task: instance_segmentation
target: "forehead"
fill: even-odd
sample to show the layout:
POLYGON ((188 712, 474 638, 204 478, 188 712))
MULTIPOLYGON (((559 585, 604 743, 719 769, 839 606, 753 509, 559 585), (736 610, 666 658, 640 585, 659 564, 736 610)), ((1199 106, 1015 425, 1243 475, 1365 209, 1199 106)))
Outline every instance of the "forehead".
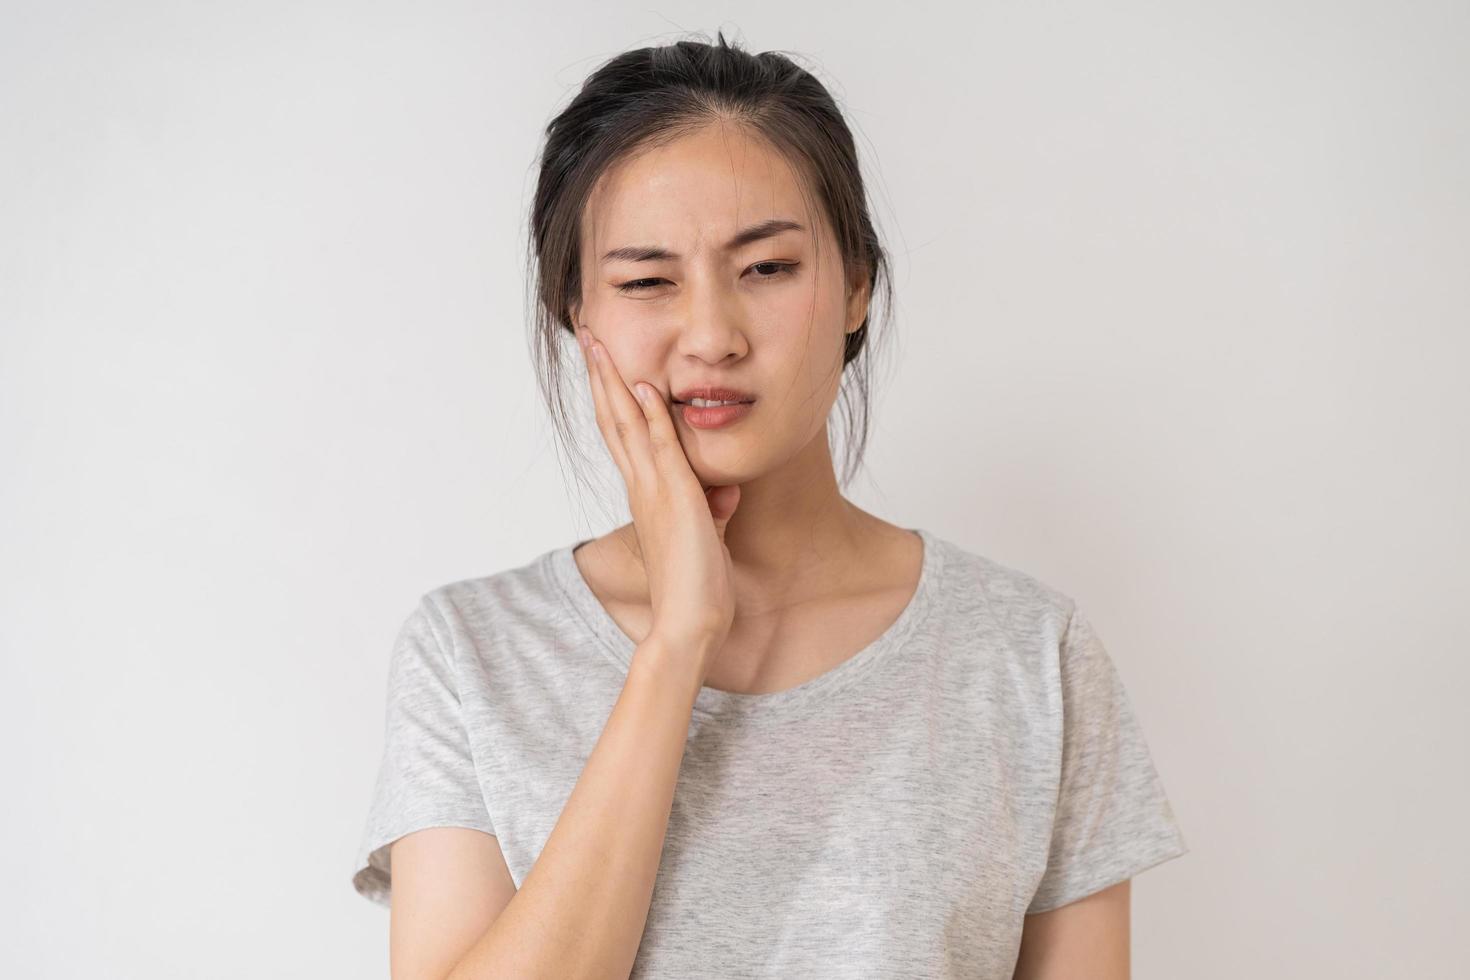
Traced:
POLYGON ((733 123, 711 125, 663 145, 645 148, 605 172, 589 197, 583 227, 584 242, 598 255, 605 248, 635 243, 672 245, 693 251, 705 246, 715 248, 738 229, 770 217, 790 217, 810 227, 813 217, 797 173, 790 162, 768 143, 733 123))

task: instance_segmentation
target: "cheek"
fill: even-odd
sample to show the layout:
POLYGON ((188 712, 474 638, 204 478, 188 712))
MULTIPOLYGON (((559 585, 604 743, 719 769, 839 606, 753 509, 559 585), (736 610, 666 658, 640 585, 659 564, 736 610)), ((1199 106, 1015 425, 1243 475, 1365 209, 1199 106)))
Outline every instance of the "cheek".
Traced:
POLYGON ((637 380, 655 380, 660 348, 658 338, 631 325, 610 323, 605 330, 604 342, 618 372, 630 385, 637 380))
POLYGON ((826 356, 821 352, 835 344, 840 346, 845 318, 844 291, 840 283, 829 281, 825 275, 815 286, 809 280, 795 288, 782 289, 779 296, 772 299, 767 311, 772 323, 777 326, 783 343, 810 357, 826 356))
POLYGON ((800 327, 783 336, 778 348, 771 351, 773 362, 782 365, 776 377, 770 379, 770 389, 783 393, 780 425, 807 434, 821 426, 838 394, 842 379, 842 364, 841 329, 830 324, 813 323, 809 339, 805 319, 810 313, 804 311, 800 327))

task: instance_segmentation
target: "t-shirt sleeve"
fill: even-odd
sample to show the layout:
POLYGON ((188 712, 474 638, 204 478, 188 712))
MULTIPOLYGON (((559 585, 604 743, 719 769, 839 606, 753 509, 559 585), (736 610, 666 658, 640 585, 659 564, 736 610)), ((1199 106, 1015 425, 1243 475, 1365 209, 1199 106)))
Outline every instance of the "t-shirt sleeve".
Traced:
POLYGON ((494 835, 465 729, 452 645, 443 616, 425 596, 404 622, 393 645, 388 675, 383 752, 352 879, 356 892, 384 906, 390 905, 391 885, 390 844, 411 831, 440 826, 467 827, 494 835))
POLYGON ((1059 794, 1046 867, 1026 914, 1049 911, 1121 882, 1167 860, 1184 855, 1189 851, 1116 668, 1091 624, 1074 604, 1059 650, 1063 721, 1059 794))

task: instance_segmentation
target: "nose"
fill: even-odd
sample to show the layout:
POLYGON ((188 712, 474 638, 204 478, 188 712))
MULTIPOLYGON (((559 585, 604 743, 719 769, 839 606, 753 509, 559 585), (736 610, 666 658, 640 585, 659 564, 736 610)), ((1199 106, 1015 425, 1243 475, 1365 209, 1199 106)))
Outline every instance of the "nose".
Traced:
POLYGON ((744 325, 745 317, 733 290, 727 290, 707 279, 704 283, 692 282, 689 291, 690 298, 679 329, 677 344, 680 353, 712 364, 720 362, 731 355, 743 356, 748 348, 744 325))

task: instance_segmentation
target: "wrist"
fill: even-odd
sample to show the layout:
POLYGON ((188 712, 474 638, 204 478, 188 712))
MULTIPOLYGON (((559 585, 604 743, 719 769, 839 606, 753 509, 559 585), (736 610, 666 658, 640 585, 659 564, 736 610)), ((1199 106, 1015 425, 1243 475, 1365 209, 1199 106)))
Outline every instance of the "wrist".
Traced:
POLYGON ((703 667, 707 660, 707 644, 674 640, 656 633, 651 633, 638 643, 633 655, 629 673, 645 675, 655 684, 687 700, 691 707, 702 686, 704 677, 703 667))

